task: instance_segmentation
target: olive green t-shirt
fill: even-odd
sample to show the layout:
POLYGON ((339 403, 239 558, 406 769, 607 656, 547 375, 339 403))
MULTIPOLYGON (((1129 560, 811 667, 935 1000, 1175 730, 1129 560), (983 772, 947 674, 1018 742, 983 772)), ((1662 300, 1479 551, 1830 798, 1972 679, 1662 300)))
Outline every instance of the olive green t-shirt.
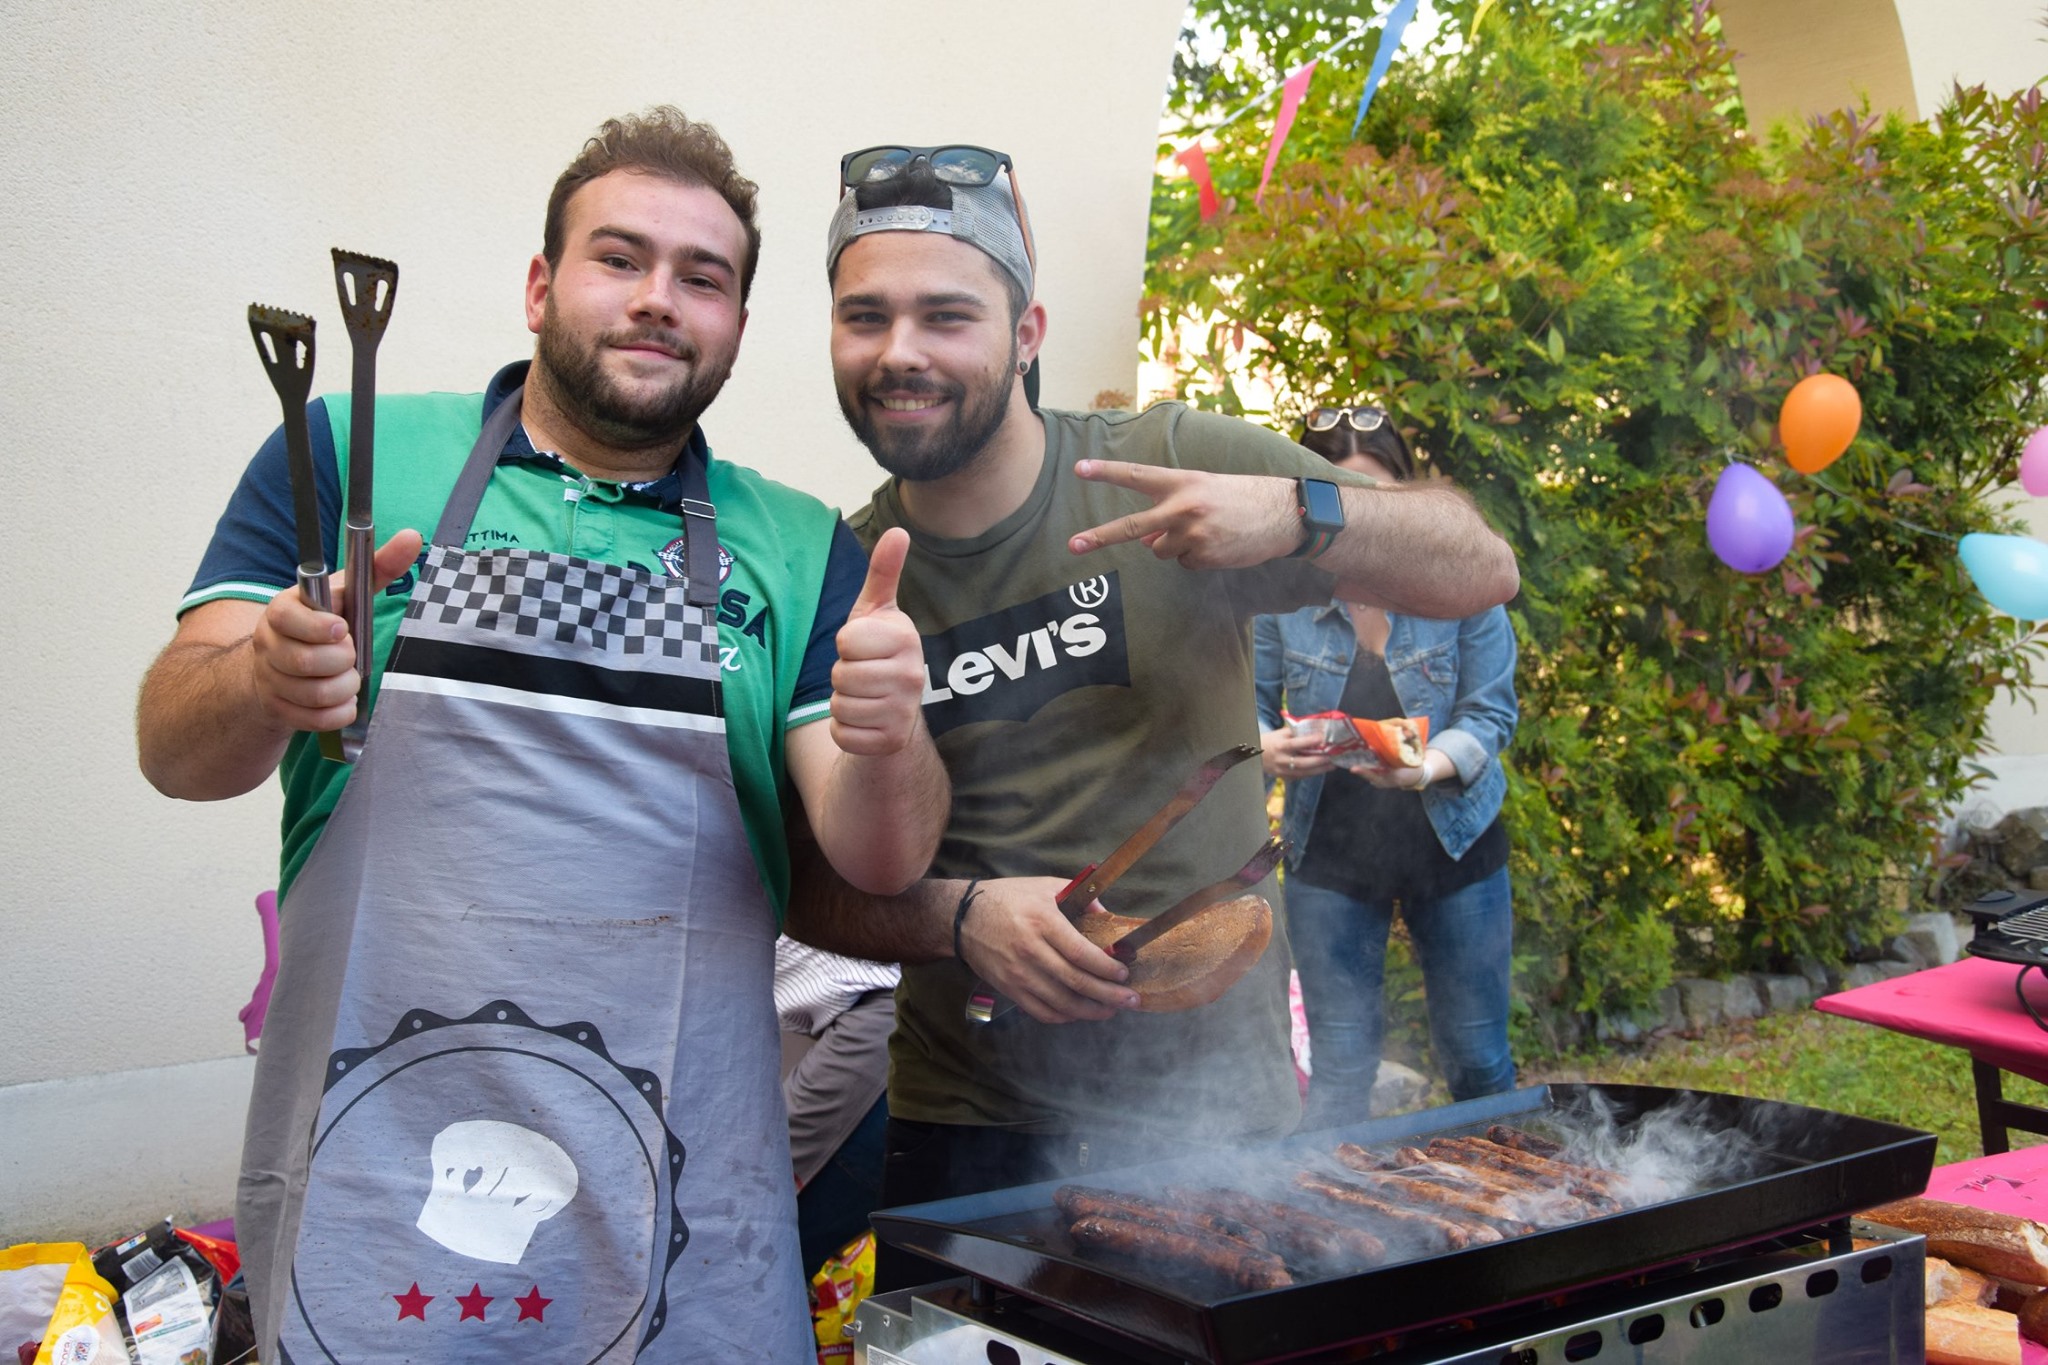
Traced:
MULTIPOLYGON (((1158 809, 1202 762, 1234 744, 1257 742, 1250 618, 1330 600, 1333 578, 1305 561, 1282 559, 1246 570, 1192 571, 1133 542, 1076 557, 1068 537, 1150 505, 1142 495, 1074 475, 1076 460, 1094 458, 1231 473, 1354 479, 1279 434, 1170 402, 1138 414, 1045 412, 1046 463, 1026 504, 980 537, 938 540, 907 524, 892 481, 848 521, 868 547, 890 526, 908 525, 914 540, 898 599, 923 632, 927 671, 925 716, 953 781, 953 808, 933 877, 1071 876, 1104 857, 1158 809)), ((987 1026, 968 1025, 963 1013, 972 973, 953 960, 905 967, 891 1047, 890 1113, 906 1120, 1065 1133, 1148 1126, 1177 1142, 1226 1142, 1286 1132, 1300 1112, 1289 1047, 1287 940, 1278 922, 1270 947, 1253 970, 1219 1001, 1197 1010, 1046 1027, 1015 1010, 987 1026)), ((1146 917, 1237 870, 1269 836, 1259 764, 1244 762, 1101 899, 1111 912, 1146 917)))

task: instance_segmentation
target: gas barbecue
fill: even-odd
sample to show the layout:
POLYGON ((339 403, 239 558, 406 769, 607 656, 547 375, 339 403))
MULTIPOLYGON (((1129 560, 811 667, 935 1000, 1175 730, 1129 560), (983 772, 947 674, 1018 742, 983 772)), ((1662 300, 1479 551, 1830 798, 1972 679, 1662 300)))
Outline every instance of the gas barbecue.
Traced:
POLYGON ((1345 1140, 1372 1148, 1483 1133, 1496 1122, 1565 1137, 1598 1129, 1624 1140, 1679 1124, 1727 1161, 1664 1197, 1613 1213, 1448 1252, 1396 1254, 1380 1264, 1248 1293, 1156 1262, 1101 1257, 1077 1247, 1052 1199, 1056 1181, 875 1213, 882 1238, 963 1272, 965 1279, 874 1297, 859 1307, 853 1326, 857 1359, 876 1365, 1250 1365, 1283 1360, 1311 1365, 1368 1359, 1390 1365, 1459 1360, 1534 1365, 1563 1360, 1904 1362, 1921 1360, 1924 1242, 1859 1224, 1851 1240, 1850 1214, 1924 1189, 1933 1159, 1934 1137, 1892 1125, 1778 1102, 1652 1087, 1553 1085, 1295 1138, 1250 1151, 1190 1158, 1092 1175, 1089 1183, 1140 1194, 1178 1186, 1229 1186, 1312 1162, 1345 1140))

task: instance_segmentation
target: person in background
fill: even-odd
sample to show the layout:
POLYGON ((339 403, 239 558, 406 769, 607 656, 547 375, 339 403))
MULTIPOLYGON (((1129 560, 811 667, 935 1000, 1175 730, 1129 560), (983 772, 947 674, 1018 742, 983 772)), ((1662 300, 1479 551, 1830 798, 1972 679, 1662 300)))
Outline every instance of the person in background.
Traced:
POLYGON ((810 947, 785 936, 776 941, 775 1004, 785 1038, 783 1088, 796 1186, 800 1252, 805 1275, 815 1274, 826 1258, 868 1229, 870 1211, 878 1206, 882 1176, 889 1038, 895 1023, 894 991, 901 974, 898 965, 851 958, 810 947))
MULTIPOLYGON (((1512 736, 1519 715, 1513 681, 1517 645, 1504 607, 1498 605, 1459 620, 1429 620, 1346 598, 1342 583, 1331 601, 1254 622, 1256 691, 1265 773, 1285 783, 1283 832, 1291 844, 1284 885, 1286 913, 1309 1028, 1312 1076, 1303 1128, 1336 1126, 1366 1119, 1382 1049, 1384 956, 1394 913, 1401 912, 1423 972, 1432 1047, 1455 1100, 1511 1089, 1516 1077, 1507 1034, 1512 919, 1507 836, 1500 815, 1506 783, 1499 755, 1512 736), (1293 734, 1282 714, 1305 716, 1327 711, 1371 718, 1428 716, 1429 743, 1421 767, 1349 771, 1318 751, 1319 739, 1293 734)), ((1385 481, 1410 482, 1417 472, 1409 448, 1384 411, 1374 407, 1317 407, 1308 416, 1299 442, 1337 466, 1385 481)))

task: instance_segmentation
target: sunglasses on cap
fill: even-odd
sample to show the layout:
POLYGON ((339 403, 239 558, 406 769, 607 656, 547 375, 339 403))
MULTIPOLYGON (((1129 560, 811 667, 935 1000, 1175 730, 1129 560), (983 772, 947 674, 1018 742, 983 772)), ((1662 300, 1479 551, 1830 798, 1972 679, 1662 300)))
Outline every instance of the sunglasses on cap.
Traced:
POLYGON ((1316 407, 1309 412, 1305 420, 1305 429, 1310 432, 1328 432, 1343 422, 1357 432, 1369 433, 1386 424, 1388 417, 1384 410, 1370 406, 1346 407, 1316 407))
POLYGON ((1020 227, 1026 256, 1034 274, 1036 269, 1033 240, 1013 160, 1008 154, 972 145, 956 144, 925 147, 886 145, 870 147, 842 156, 840 178, 845 189, 886 182, 909 172, 919 161, 928 165, 935 180, 945 184, 980 187, 992 185, 1000 172, 1008 172, 1011 199, 1020 227))

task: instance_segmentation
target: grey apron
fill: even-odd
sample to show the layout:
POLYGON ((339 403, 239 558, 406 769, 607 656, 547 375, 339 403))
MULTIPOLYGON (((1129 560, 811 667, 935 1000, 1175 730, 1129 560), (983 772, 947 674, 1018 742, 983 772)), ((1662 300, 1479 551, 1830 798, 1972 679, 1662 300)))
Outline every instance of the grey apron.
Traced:
POLYGON ((701 461, 685 457, 687 579, 519 548, 466 552, 467 530, 521 409, 516 391, 487 420, 425 556, 356 768, 286 900, 277 984, 257 1067, 237 1214, 263 1359, 290 1362, 805 1362, 813 1356, 797 1246, 772 984, 775 917, 757 876, 733 787, 719 697, 716 534, 701 461))

